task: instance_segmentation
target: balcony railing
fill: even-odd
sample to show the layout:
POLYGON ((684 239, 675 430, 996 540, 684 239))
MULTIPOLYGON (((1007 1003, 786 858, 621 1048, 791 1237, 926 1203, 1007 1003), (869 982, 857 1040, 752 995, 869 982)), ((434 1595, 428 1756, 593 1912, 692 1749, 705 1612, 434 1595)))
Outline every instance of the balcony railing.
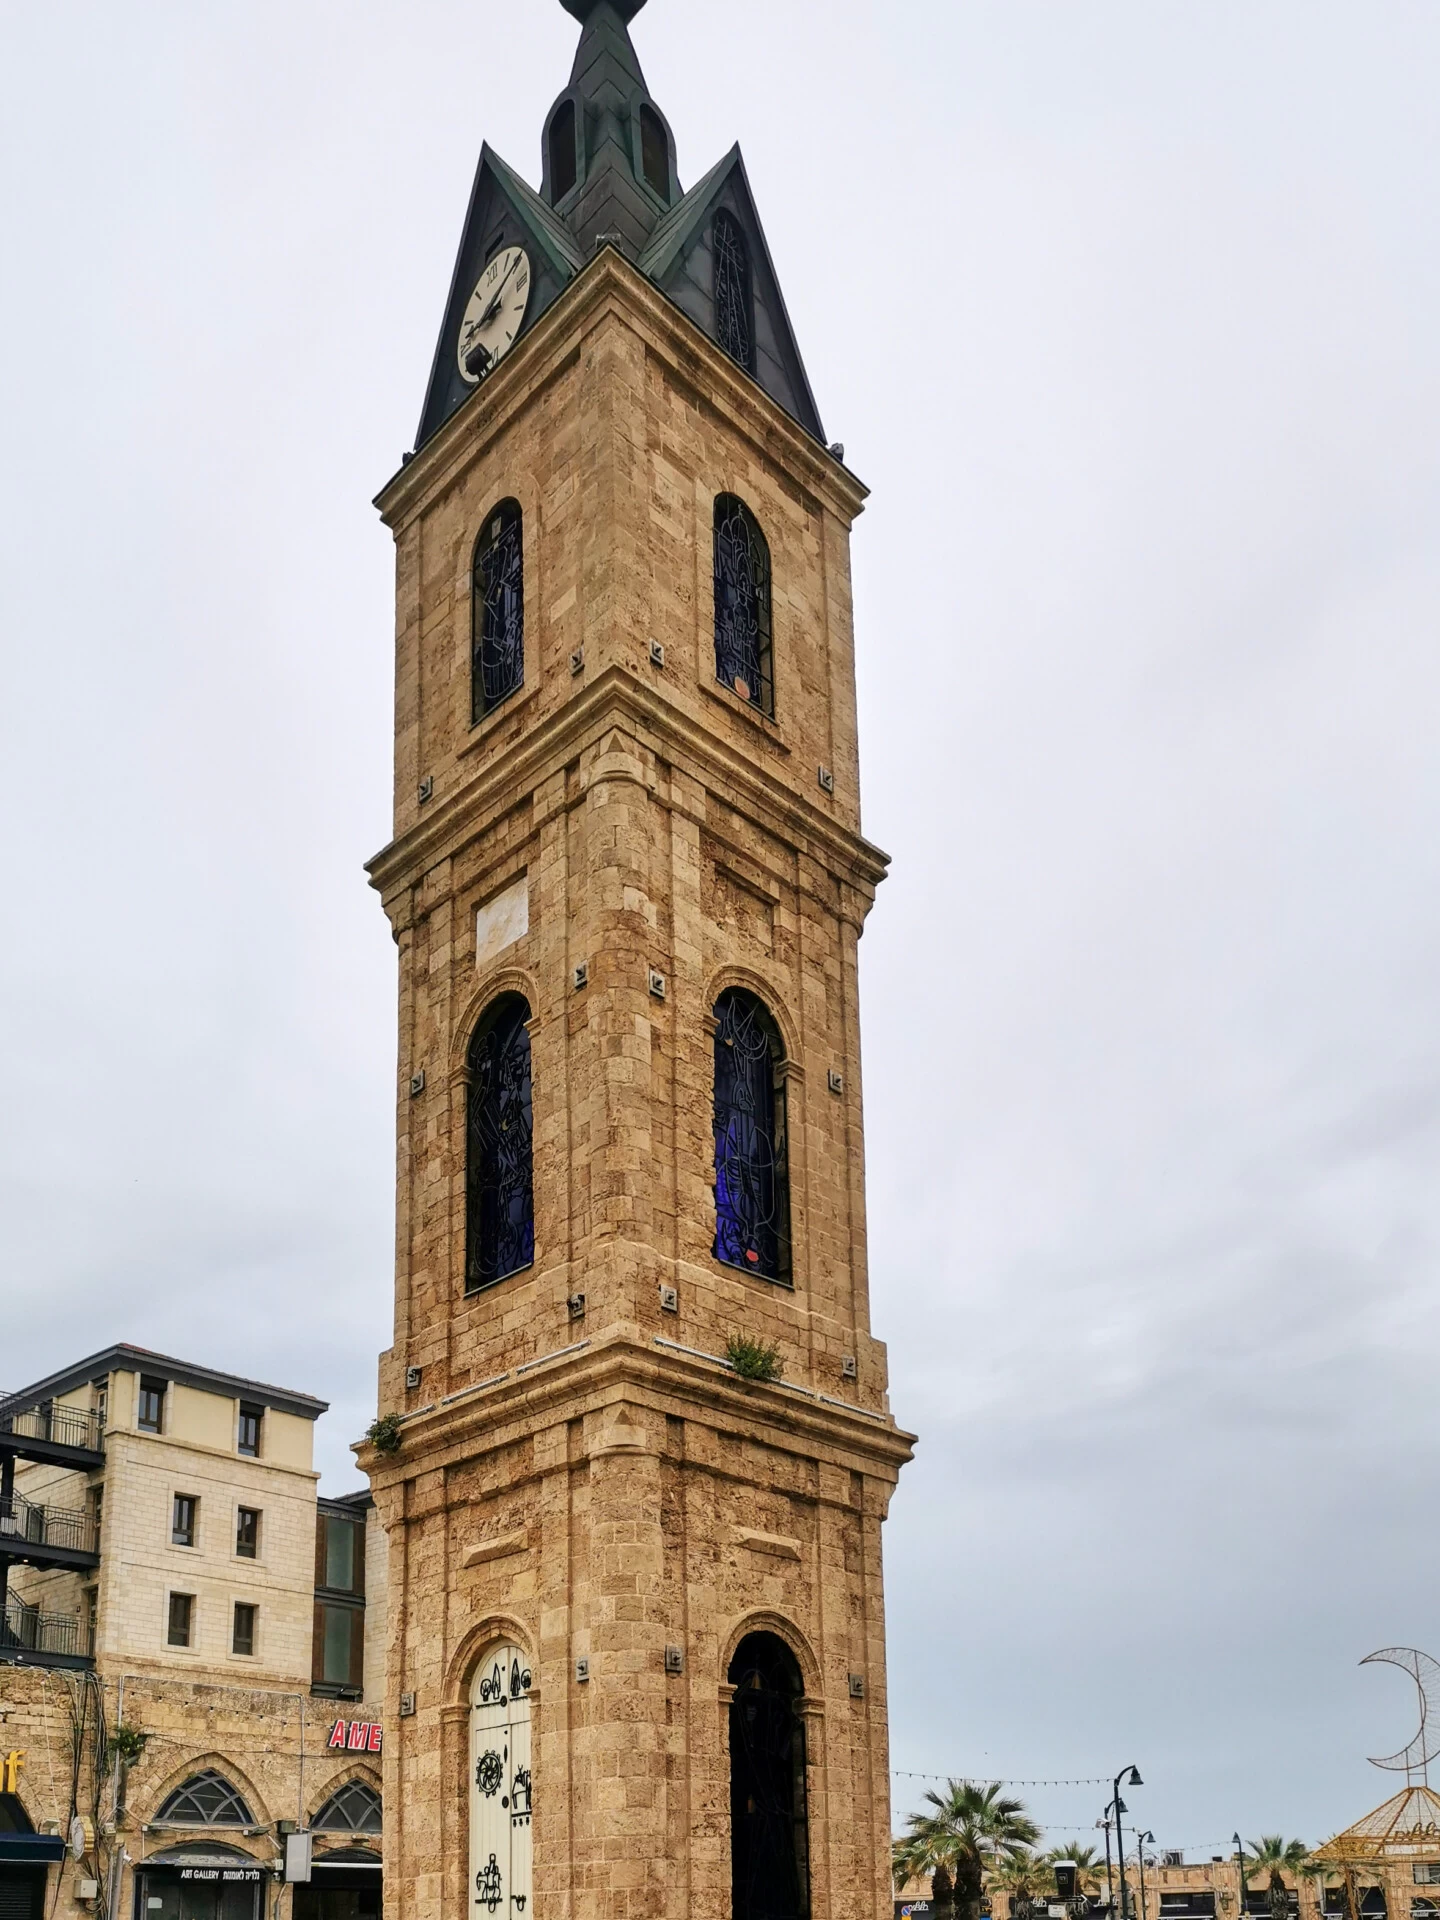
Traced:
POLYGON ((15 1411, 8 1409, 6 1396, 0 1392, 0 1434, 35 1440, 97 1452, 103 1449, 103 1430, 98 1413, 86 1409, 51 1403, 15 1411))
POLYGON ((90 1657, 92 1650, 88 1625, 77 1616, 44 1613, 28 1606, 12 1596, 7 1604, 3 1626, 0 1630, 0 1654, 22 1652, 41 1656, 90 1657))
POLYGON ((94 1553, 98 1550, 94 1517, 90 1512, 37 1504, 18 1494, 0 1497, 0 1551, 20 1545, 94 1553))

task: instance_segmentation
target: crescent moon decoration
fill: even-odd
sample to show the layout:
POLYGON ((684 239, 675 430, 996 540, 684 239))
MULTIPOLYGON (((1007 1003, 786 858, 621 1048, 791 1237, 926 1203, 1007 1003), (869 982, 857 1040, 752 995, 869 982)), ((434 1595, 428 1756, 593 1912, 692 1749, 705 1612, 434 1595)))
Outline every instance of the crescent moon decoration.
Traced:
POLYGON ((1402 1749, 1388 1757, 1372 1757, 1370 1763, 1383 1770, 1404 1771, 1411 1780, 1417 1773, 1428 1786, 1428 1764, 1440 1755, 1440 1662, 1418 1649, 1397 1647, 1375 1651, 1359 1664, 1383 1663, 1394 1665, 1409 1673, 1416 1683, 1420 1707, 1420 1727, 1414 1738, 1402 1749))

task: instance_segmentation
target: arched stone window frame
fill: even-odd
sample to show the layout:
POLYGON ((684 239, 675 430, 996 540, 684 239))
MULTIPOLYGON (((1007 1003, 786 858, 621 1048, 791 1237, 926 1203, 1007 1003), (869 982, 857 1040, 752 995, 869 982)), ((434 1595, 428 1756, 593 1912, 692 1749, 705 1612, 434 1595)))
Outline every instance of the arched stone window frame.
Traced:
POLYGON ((520 500, 511 494, 493 503, 481 520, 471 554, 471 642, 470 647, 471 725, 478 725, 522 691, 526 681, 525 516, 520 500))
POLYGON ((461 1026, 462 1046, 452 1082, 459 1097, 454 1118, 464 1142, 460 1173, 460 1198, 463 1293, 470 1300, 520 1274, 534 1269, 536 1258, 536 1233, 534 1165, 533 1036, 534 987, 527 977, 511 971, 491 979, 472 1003, 472 1010, 461 1026), (523 1036, 528 1060, 528 1251, 523 1244, 510 1251, 523 1257, 507 1260, 503 1244, 496 1265, 504 1269, 489 1275, 480 1238, 484 1229, 478 1173, 474 1157, 479 1118, 476 1108, 480 1092, 478 1051, 485 1041, 512 1012, 518 1015, 514 1032, 523 1036))
POLYGON ((716 341, 724 352, 752 378, 756 373, 756 336, 753 268, 749 240, 740 221, 730 208, 717 207, 711 223, 712 283, 716 341))
POLYGON ((381 1782, 371 1771, 353 1768, 336 1776, 327 1782, 308 1820, 309 1828, 317 1833, 346 1836, 380 1835, 382 1827, 322 1826, 322 1817, 339 1797, 358 1787, 368 1790, 375 1802, 377 1812, 383 1813, 383 1795, 381 1782))
POLYGON ((792 1290, 795 1284, 796 1205, 791 1172, 797 1162, 792 1091, 802 1077, 792 1055, 786 1022, 777 1012, 778 997, 767 984, 727 969, 712 987, 705 1029, 713 1042, 711 1195, 716 1214, 710 1254, 719 1264, 792 1290), (731 1243, 735 1226, 747 1224, 728 1208, 722 1218, 722 1175, 720 1139, 721 1046, 740 1034, 726 1034, 725 1003, 745 1002, 760 1029, 770 1052, 769 1146, 775 1162, 775 1191, 770 1228, 777 1238, 773 1259, 767 1259, 765 1250, 757 1247, 754 1261, 742 1257, 750 1250, 731 1243))
POLYGON ((723 490, 715 495, 712 512, 712 579, 715 675, 718 681, 772 721, 776 714, 774 658, 774 583, 771 547, 759 517, 740 494, 723 490))
POLYGON ((827 1764, 826 1720, 821 1665, 807 1637, 791 1618, 765 1608, 747 1614, 735 1622, 722 1644, 718 1666, 719 1749, 725 1756, 725 1797, 728 1808, 731 1783, 730 1716, 739 1688, 728 1678, 743 1642, 753 1634, 769 1634, 781 1641, 796 1663, 804 1689, 794 1703, 803 1734, 808 1868, 808 1911, 812 1914, 828 1912, 830 1895, 827 1851, 823 1829, 827 1764))
POLYGON ((264 1827, 270 1823, 271 1816, 263 1796, 258 1792, 254 1780, 227 1755, 211 1752, 191 1755, 160 1782, 154 1793, 149 1824, 203 1831, 243 1832, 248 1827, 264 1827), (163 1810, 194 1782, 209 1775, 218 1776, 239 1799, 242 1806, 251 1816, 248 1821, 206 1821, 176 1820, 163 1810))

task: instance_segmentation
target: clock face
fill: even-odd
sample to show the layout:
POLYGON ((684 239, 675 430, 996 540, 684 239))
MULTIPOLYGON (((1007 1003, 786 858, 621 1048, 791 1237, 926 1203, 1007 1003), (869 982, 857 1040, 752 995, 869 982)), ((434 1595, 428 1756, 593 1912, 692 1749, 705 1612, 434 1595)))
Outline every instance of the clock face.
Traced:
POLYGON ((474 385, 506 354, 517 336, 525 316, 531 284, 530 262, 524 248, 514 246, 500 250, 487 264, 470 297, 460 324, 457 354, 460 373, 467 382, 474 385))

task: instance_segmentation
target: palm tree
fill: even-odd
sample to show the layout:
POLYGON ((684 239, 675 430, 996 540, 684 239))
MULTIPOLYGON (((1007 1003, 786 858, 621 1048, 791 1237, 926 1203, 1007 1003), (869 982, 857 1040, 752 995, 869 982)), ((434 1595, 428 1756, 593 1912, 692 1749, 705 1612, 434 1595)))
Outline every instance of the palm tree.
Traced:
POLYGON ((1076 1886, 1078 1893, 1097 1894, 1102 1890, 1101 1874, 1104 1864, 1093 1845, 1072 1842, 1052 1846, 1039 1857, 1039 1864, 1050 1873, 1059 1862, 1073 1863, 1077 1869, 1076 1886))
POLYGON ((1309 1850, 1302 1841, 1294 1840, 1286 1841, 1282 1835, 1269 1835, 1249 1843, 1249 1852, 1242 1852, 1242 1872, 1247 1882, 1251 1872, 1268 1872, 1268 1903, 1273 1920, 1284 1920, 1289 1913, 1289 1895, 1284 1878, 1285 1871, 1298 1877, 1308 1864, 1309 1850))
POLYGON ((999 1781, 982 1785, 950 1779, 943 1794, 930 1791, 924 1796, 932 1811, 909 1815, 907 1833, 895 1843, 893 1868, 898 1885, 913 1876, 946 1871, 953 1883, 961 1920, 979 1920, 986 1871, 1036 1846, 1041 1832, 1020 1801, 1003 1795, 999 1781))
POLYGON ((1043 1897, 1042 1884, 1045 1878, 1044 1864, 1040 1856, 1027 1849, 1020 1849, 999 1859, 987 1867, 984 1878, 985 1891, 992 1896, 992 1904, 996 1895, 1007 1896, 1010 1920, 1030 1920, 1037 1897, 1043 1897))

